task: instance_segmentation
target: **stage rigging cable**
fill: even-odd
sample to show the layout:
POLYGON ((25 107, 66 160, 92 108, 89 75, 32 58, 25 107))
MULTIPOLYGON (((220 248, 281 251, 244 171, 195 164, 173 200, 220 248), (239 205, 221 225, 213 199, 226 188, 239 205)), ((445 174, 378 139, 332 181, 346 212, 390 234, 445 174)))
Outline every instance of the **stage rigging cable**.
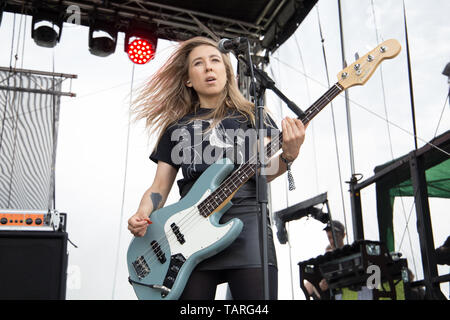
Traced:
MULTIPOLYGON (((384 110, 384 114, 386 121, 386 126, 389 143, 391 156, 391 160, 395 159, 393 150, 393 146, 391 133, 390 129, 388 112, 385 86, 383 68, 382 63, 379 67, 380 78, 384 110)), ((407 233, 409 241, 411 255, 413 260, 415 274, 417 275, 417 270, 416 263, 413 252, 412 245, 411 236, 409 228, 409 222, 412 211, 411 209, 407 218, 406 215, 405 206, 403 197, 400 197, 401 204, 403 216, 405 220, 405 227, 403 231, 400 243, 398 247, 398 251, 401 251, 403 240, 405 233, 407 233)), ((375 33, 377 43, 384 41, 383 36, 379 34, 378 29, 379 31, 376 15, 374 2, 375 1, 371 0, 371 10, 373 18, 375 33)), ((397 171, 393 173, 397 175, 397 171)), ((399 189, 399 186, 396 187, 399 189)))
MULTIPOLYGON (((334 112, 334 107, 333 102, 330 102, 331 111, 332 117, 333 128, 335 144, 335 148, 338 170, 339 182, 341 197, 341 203, 343 212, 344 220, 345 230, 348 230, 346 215, 346 214, 342 184, 341 168, 339 154, 339 150, 337 138, 336 127, 334 112)), ((319 10, 318 6, 316 5, 318 24, 319 30, 322 46, 322 50, 328 86, 329 89, 331 87, 330 83, 328 67, 325 46, 324 47, 325 38, 324 40, 322 29, 320 17, 319 10)), ((346 241, 349 245, 348 235, 348 231, 346 233, 346 241)))
MULTIPOLYGON (((448 95, 447 95, 442 109, 438 123, 436 127, 435 134, 434 133, 434 138, 436 138, 439 127, 445 110, 447 103, 448 102, 449 102, 450 94, 450 91, 448 95)), ((449 107, 450 107, 450 103, 449 103, 449 107)))
MULTIPOLYGON (((390 125, 396 128, 413 137, 414 137, 414 133, 387 119, 383 116, 373 111, 369 108, 354 100, 353 101, 350 97, 349 101, 356 106, 367 112, 373 116, 385 122, 387 121, 390 125)), ((318 80, 313 78, 286 62, 276 57, 272 56, 273 59, 278 61, 282 64, 296 72, 307 77, 312 81, 324 88, 328 90, 328 86, 318 80)), ((428 145, 442 153, 450 157, 450 153, 435 145, 429 141, 424 139, 417 135, 417 139, 427 145, 428 145)))
MULTIPOLYGON (((127 179, 128 164, 129 154, 130 130, 131 122, 131 112, 129 112, 129 117, 127 131, 126 150, 125 157, 124 180, 123 181, 121 209, 120 214, 119 225, 117 246, 116 253, 116 260, 114 272, 112 294, 112 299, 114 300, 115 291, 116 289, 117 275, 120 257, 119 256, 121 241, 122 230, 124 211, 125 203, 125 199, 127 179)), ((131 75, 130 94, 130 98, 129 102, 130 106, 132 105, 134 80, 135 70, 135 64, 133 64, 132 69, 131 75)))
MULTIPOLYGON (((316 192, 319 193, 319 182, 318 173, 317 162, 318 164, 317 157, 317 151, 315 139, 315 130, 314 122, 312 122, 309 126, 312 132, 311 136, 313 149, 314 169, 315 175, 316 192)), ((301 64, 304 72, 305 74, 307 73, 300 45, 299 44, 299 43, 295 33, 293 36, 296 44, 300 59, 301 64)), ((311 98, 311 92, 308 79, 306 76, 304 77, 307 95, 308 100, 307 98, 308 105, 312 105, 311 98)))

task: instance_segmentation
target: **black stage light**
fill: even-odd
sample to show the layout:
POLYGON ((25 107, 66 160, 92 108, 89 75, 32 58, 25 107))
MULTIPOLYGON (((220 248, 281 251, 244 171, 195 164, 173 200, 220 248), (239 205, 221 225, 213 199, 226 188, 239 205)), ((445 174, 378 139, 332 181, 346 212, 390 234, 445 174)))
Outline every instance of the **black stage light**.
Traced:
POLYGON ((89 50, 91 54, 102 57, 106 57, 115 52, 117 42, 118 32, 114 27, 109 25, 105 22, 94 21, 91 25, 89 31, 89 50), (94 37, 94 32, 96 34, 94 37))
POLYGON ((156 52, 158 38, 157 37, 152 26, 140 26, 132 25, 125 35, 125 46, 124 48, 130 59, 133 63, 140 64, 144 64, 153 59, 156 52))
POLYGON ((444 69, 442 73, 442 74, 447 76, 447 78, 448 76, 450 81, 450 62, 449 62, 444 69))
POLYGON ((63 21, 63 16, 59 13, 43 11, 42 12, 40 8, 37 13, 33 14, 32 23, 32 29, 31 34, 33 39, 37 45, 44 47, 51 48, 55 47, 60 40, 62 31, 63 21))
POLYGON ((327 196, 327 192, 319 195, 305 201, 301 202, 282 210, 278 211, 274 213, 274 219, 277 229, 277 235, 280 243, 283 244, 287 243, 288 237, 286 228, 284 223, 291 221, 299 219, 306 216, 310 216, 319 221, 323 223, 327 223, 331 219, 330 210, 328 203, 327 196), (322 211, 325 204, 327 208, 327 212, 322 211), (320 209, 314 206, 322 204, 322 208, 320 209))

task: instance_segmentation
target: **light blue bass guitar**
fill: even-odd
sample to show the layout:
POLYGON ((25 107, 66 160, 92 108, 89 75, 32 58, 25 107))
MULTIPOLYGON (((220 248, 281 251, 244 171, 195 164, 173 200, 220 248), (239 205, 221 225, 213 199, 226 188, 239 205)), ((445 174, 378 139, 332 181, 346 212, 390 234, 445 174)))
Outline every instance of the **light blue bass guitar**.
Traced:
MULTIPOLYGON (((176 203, 155 211, 151 215, 152 224, 149 225, 145 236, 133 238, 127 253, 127 262, 129 274, 129 281, 139 299, 166 300, 174 300, 180 297, 193 270, 199 262, 218 253, 230 245, 242 231, 243 223, 238 219, 233 219, 224 224, 220 224, 219 220, 232 204, 230 200, 239 188, 255 174, 258 168, 254 161, 245 163, 233 172, 234 164, 228 159, 221 159, 209 167, 198 179, 184 198, 176 203)), ((355 85, 362 85, 368 80, 382 60, 395 57, 400 51, 400 44, 395 40, 387 40, 338 74, 339 81, 309 108, 304 113, 300 118, 305 125, 343 90, 355 85)), ((277 137, 264 147, 267 160, 281 148, 282 132, 277 137)))

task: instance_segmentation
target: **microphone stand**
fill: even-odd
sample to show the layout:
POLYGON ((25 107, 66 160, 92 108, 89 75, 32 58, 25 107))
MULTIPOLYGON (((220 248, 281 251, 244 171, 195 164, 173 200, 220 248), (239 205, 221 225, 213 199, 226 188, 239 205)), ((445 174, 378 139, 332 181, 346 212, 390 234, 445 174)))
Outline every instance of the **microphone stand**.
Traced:
POLYGON ((257 165, 260 169, 260 173, 256 172, 257 201, 259 205, 261 217, 260 230, 260 237, 262 240, 262 252, 261 252, 263 271, 263 281, 264 299, 269 300, 268 262, 267 217, 268 217, 267 208, 268 201, 267 196, 267 178, 265 174, 264 143, 264 118, 263 114, 265 89, 269 89, 277 94, 300 119, 305 113, 293 102, 288 99, 283 93, 276 88, 275 83, 264 71, 260 70, 252 63, 250 47, 250 43, 248 41, 247 49, 248 61, 241 55, 236 55, 238 59, 245 63, 250 73, 250 91, 253 96, 255 105, 256 128, 258 136, 259 146, 257 149, 258 158, 257 165))
MULTIPOLYGON (((251 83, 254 84, 254 76, 259 81, 259 85, 263 88, 263 95, 265 89, 269 89, 273 91, 281 100, 287 104, 287 105, 298 117, 300 120, 304 115, 304 113, 294 102, 290 100, 275 86, 275 82, 268 76, 266 72, 259 69, 241 55, 237 55, 238 59, 244 62, 247 66, 250 71, 251 77, 251 83)), ((250 60, 251 62, 251 57, 250 60)))

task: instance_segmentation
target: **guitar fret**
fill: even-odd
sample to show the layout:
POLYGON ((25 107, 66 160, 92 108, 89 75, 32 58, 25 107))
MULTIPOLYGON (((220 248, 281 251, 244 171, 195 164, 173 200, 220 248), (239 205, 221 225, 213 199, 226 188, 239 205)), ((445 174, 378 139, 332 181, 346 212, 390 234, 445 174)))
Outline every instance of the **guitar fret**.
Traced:
POLYGON ((201 208, 200 213, 206 217, 213 211, 235 191, 249 179, 253 174, 253 172, 248 170, 252 168, 247 165, 243 165, 242 167, 233 174, 224 182, 222 187, 217 189, 209 196, 204 200, 204 204, 201 208), (222 196, 219 194, 222 193, 222 196), (201 210, 206 209, 207 210, 201 210))

